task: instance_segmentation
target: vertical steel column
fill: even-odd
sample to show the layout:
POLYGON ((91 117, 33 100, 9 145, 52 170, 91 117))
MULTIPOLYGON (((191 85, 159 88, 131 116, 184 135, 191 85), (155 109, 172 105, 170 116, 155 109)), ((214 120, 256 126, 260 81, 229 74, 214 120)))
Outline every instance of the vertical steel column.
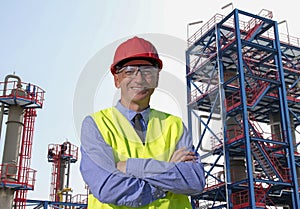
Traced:
MULTIPOLYGON (((190 105, 187 105, 187 109, 188 129, 192 139, 193 139, 192 132, 192 124, 191 113, 191 109, 190 105)), ((187 76, 186 77, 187 90, 186 88, 187 96, 187 104, 189 104, 191 100, 191 80, 189 76, 187 76)), ((186 52, 186 76, 190 71, 190 63, 189 48, 186 52)))
POLYGON ((240 29, 239 22, 239 12, 236 8, 234 11, 234 21, 237 49, 238 69, 240 86, 240 90, 242 105, 242 106, 243 128, 245 141, 245 147, 247 171, 249 188, 249 199, 250 207, 254 209, 256 208, 255 201, 254 183, 253 179, 252 158, 250 141, 249 130, 248 117, 247 106, 246 93, 245 80, 243 63, 242 54, 242 46, 240 29))
POLYGON ((219 83, 219 87, 220 111, 221 119, 222 123, 224 140, 223 141, 223 155, 225 159, 224 160, 224 170, 225 178, 224 176, 225 181, 226 195, 226 200, 227 208, 232 208, 231 201, 232 190, 230 186, 231 182, 230 167, 230 157, 228 147, 226 142, 225 139, 227 139, 226 134, 227 130, 226 121, 226 107, 225 102, 224 81, 224 72, 222 58, 222 53, 220 39, 220 24, 216 24, 215 29, 216 40, 217 52, 218 72, 219 83))
POLYGON ((288 164, 291 170, 293 187, 292 199, 293 203, 293 208, 300 208, 299 193, 298 182, 296 168, 294 153, 294 149, 292 136, 291 129, 290 124, 291 126, 290 120, 289 109, 287 101, 287 97, 285 81, 283 68, 282 61, 281 50, 277 24, 278 23, 274 24, 275 46, 277 50, 276 61, 278 65, 278 70, 281 83, 279 94, 281 114, 283 116, 281 120, 282 122, 282 129, 287 131, 285 132, 287 133, 283 133, 287 140, 288 144, 288 152, 287 154, 288 164))

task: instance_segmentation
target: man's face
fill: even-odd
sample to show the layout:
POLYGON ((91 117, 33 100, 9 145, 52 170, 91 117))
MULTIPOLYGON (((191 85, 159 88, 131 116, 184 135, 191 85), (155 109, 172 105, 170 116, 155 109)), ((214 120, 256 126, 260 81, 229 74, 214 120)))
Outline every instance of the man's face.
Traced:
POLYGON ((121 89, 121 103, 126 106, 130 104, 147 105, 149 104, 150 98, 158 84, 159 70, 153 67, 153 66, 150 62, 142 60, 135 60, 127 63, 123 65, 123 68, 121 68, 119 73, 115 74, 114 77, 115 86, 121 89))

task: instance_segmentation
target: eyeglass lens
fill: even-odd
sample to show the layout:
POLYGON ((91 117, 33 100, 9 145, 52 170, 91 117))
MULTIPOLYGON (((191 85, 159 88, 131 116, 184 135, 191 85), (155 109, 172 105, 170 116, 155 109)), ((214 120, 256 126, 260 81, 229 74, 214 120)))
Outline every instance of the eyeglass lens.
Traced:
POLYGON ((123 72, 126 77, 134 77, 140 72, 143 77, 152 77, 157 74, 158 68, 153 66, 126 66, 121 69, 120 69, 119 73, 121 73, 123 72))

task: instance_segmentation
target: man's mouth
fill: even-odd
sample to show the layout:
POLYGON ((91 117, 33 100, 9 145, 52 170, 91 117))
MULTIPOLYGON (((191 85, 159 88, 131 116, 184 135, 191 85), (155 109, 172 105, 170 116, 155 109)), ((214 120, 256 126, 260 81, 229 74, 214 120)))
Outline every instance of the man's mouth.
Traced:
POLYGON ((143 87, 132 87, 133 90, 142 91, 147 90, 149 88, 143 87))

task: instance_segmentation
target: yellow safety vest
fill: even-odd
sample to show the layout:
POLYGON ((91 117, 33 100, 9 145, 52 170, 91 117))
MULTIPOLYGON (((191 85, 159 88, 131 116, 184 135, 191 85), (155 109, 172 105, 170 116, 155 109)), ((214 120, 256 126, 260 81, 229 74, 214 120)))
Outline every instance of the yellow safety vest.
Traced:
MULTIPOLYGON (((183 132, 183 127, 181 119, 175 116, 151 109, 149 117, 149 121, 147 129, 145 145, 144 145, 139 137, 130 123, 116 108, 112 107, 95 113, 92 116, 106 143, 110 145, 113 149, 115 160, 115 162, 124 161, 130 158, 151 158, 162 161, 169 161, 183 132)), ((192 209, 189 198, 185 195, 168 192, 166 196, 155 201, 145 206, 137 207, 140 209, 192 209)), ((115 205, 102 203, 91 194, 88 198, 88 209, 128 209, 133 207, 121 206, 117 206, 115 205)))

